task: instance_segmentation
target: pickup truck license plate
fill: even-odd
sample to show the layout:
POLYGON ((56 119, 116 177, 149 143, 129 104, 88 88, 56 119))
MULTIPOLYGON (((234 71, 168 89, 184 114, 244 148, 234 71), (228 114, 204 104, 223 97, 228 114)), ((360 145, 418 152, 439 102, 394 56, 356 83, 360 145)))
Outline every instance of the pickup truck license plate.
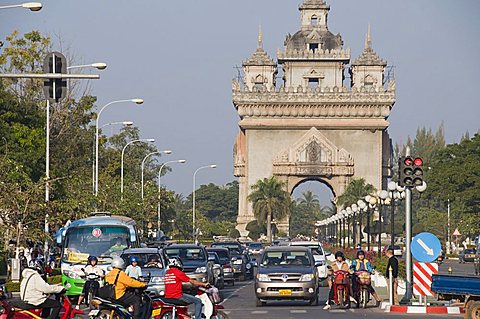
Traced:
POLYGON ((288 296, 292 295, 292 290, 288 289, 283 289, 279 290, 279 295, 284 296, 288 296))
POLYGON ((160 316, 161 312, 161 308, 156 308, 158 309, 153 309, 152 312, 151 317, 155 317, 160 316))

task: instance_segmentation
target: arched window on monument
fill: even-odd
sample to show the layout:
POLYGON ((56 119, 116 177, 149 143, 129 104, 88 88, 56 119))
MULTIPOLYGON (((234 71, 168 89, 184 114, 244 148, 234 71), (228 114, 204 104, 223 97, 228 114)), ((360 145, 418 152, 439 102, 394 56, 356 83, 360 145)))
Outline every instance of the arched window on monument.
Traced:
POLYGON ((314 14, 311 18, 311 25, 315 27, 316 26, 318 25, 318 17, 315 15, 314 14))
POLYGON ((374 80, 372 76, 371 75, 367 75, 364 80, 364 86, 366 91, 369 91, 374 85, 374 80))
POLYGON ((259 91, 263 88, 264 84, 264 80, 263 76, 259 75, 257 75, 254 82, 254 87, 259 91))

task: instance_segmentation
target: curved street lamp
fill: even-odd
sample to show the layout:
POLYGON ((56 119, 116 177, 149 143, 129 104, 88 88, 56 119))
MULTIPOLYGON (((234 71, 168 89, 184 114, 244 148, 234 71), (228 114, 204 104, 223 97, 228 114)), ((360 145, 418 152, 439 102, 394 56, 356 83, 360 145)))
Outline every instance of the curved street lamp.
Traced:
POLYGON ((28 9, 35 12, 41 10, 43 6, 42 3, 38 2, 27 2, 25 3, 12 5, 0 6, 0 9, 5 9, 21 7, 22 8, 28 9))
POLYGON ((196 204, 195 201, 195 181, 196 175, 200 170, 208 168, 215 168, 218 166, 215 164, 210 164, 212 165, 208 165, 200 167, 194 172, 193 177, 193 192, 192 197, 193 201, 192 212, 192 221, 193 235, 194 243, 197 244, 196 222, 195 209, 196 204))
POLYGON ((145 162, 148 158, 149 157, 153 155, 164 154, 170 154, 173 152, 170 150, 166 150, 162 151, 158 151, 152 152, 146 155, 143 159, 141 165, 141 198, 143 202, 144 196, 144 168, 145 162))
POLYGON ((98 62, 94 63, 81 65, 68 66, 67 69, 68 70, 78 68, 86 68, 90 67, 95 68, 99 70, 103 70, 107 68, 107 64, 103 62, 98 62))
POLYGON ((158 238, 160 233, 161 219, 161 200, 160 202, 161 194, 161 173, 163 169, 167 164, 174 163, 186 163, 186 160, 182 159, 178 160, 174 160, 168 161, 162 164, 160 167, 158 174, 158 200, 157 219, 157 240, 158 238))
POLYGON ((132 144, 138 142, 155 142, 155 139, 138 139, 129 142, 123 147, 121 155, 121 200, 123 200, 123 196, 124 182, 123 184, 124 178, 124 153, 127 147, 132 144))
MULTIPOLYGON (((132 102, 139 105, 143 104, 144 100, 139 98, 135 98, 133 99, 117 100, 108 103, 101 108, 97 115, 96 122, 95 148, 95 192, 95 196, 98 196, 98 171, 99 167, 98 163, 99 153, 99 122, 101 114, 102 113, 104 109, 113 104, 129 102, 132 102)), ((122 188, 123 190, 123 186, 122 184, 122 188)))

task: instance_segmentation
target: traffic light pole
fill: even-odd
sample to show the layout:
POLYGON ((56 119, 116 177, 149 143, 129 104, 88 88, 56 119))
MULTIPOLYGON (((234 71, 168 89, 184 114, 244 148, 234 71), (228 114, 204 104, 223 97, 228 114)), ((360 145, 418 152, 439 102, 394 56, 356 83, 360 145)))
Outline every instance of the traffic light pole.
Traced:
MULTIPOLYGON (((405 245, 406 247, 406 288, 405 299, 409 301, 411 300, 413 295, 412 274, 412 258, 411 251, 412 229, 412 190, 408 185, 405 189, 405 203, 406 225, 405 223, 406 233, 405 245)), ((410 156, 410 147, 406 146, 406 156, 410 156)))

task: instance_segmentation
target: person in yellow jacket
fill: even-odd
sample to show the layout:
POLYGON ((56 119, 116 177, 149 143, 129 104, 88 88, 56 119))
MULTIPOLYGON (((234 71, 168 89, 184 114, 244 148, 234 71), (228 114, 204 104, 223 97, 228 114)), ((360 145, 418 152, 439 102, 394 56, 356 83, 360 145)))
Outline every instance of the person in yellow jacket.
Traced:
MULTIPOLYGON (((142 319, 142 315, 141 310, 142 306, 142 300, 140 295, 135 294, 131 291, 127 291, 127 288, 144 288, 146 284, 131 278, 126 274, 123 270, 125 264, 123 259, 119 257, 114 257, 111 265, 113 268, 110 272, 105 275, 105 280, 107 283, 114 284, 115 282, 115 300, 119 303, 127 307, 132 305, 134 309, 134 319, 142 319)), ((143 305, 144 309, 150 309, 150 305, 143 305)))

